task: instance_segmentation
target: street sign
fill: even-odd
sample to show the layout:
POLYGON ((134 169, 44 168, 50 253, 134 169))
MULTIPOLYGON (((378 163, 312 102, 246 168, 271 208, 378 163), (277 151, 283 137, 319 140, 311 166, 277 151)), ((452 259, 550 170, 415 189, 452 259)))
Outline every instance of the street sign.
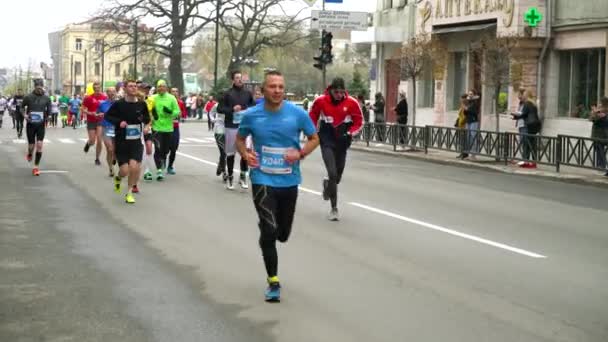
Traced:
POLYGON ((308 6, 312 6, 318 1, 316 0, 303 0, 304 2, 308 4, 308 6))
POLYGON ((331 11, 325 11, 313 10, 312 15, 311 28, 319 30, 329 30, 366 31, 368 27, 368 13, 366 12, 331 11))

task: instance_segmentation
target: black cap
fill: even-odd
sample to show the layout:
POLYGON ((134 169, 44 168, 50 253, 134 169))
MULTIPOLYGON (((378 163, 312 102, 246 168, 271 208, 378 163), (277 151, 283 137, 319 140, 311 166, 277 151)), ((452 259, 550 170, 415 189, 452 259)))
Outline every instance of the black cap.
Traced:
POLYGON ((338 77, 338 78, 333 79, 331 85, 330 83, 330 88, 333 89, 346 89, 344 79, 338 77))
POLYGON ((44 84, 43 79, 34 79, 33 82, 34 82, 34 86, 44 86, 44 84))

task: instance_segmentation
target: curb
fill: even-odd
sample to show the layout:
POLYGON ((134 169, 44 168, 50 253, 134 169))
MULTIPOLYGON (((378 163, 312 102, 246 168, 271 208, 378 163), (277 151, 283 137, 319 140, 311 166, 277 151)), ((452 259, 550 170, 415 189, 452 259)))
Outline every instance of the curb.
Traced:
POLYGON ((536 177, 541 178, 575 184, 592 185, 597 185, 608 188, 608 177, 605 179, 595 179, 581 176, 558 174, 551 174, 540 171, 524 171, 508 169, 503 166, 487 165, 458 160, 453 160, 430 157, 422 152, 406 153, 408 152, 399 152, 377 149, 371 147, 361 146, 354 144, 350 147, 353 150, 373 154, 380 154, 388 156, 405 158, 428 162, 437 164, 455 166, 495 172, 520 176, 536 177))

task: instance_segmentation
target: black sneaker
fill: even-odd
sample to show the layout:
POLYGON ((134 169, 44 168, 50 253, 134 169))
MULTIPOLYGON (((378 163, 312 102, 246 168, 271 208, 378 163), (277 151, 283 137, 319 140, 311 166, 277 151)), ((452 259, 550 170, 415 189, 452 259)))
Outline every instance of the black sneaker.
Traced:
POLYGON ((228 179, 228 176, 226 172, 224 170, 222 173, 222 177, 223 183, 226 183, 228 179))
POLYGON ((95 160, 95 165, 98 166, 102 165, 101 164, 100 160, 98 159, 95 160))
POLYGON ((221 165, 218 165, 216 171, 216 176, 218 176, 222 175, 223 171, 221 165))
POLYGON ((90 148, 90 146, 88 142, 86 142, 83 150, 85 152, 83 153, 88 153, 90 148))
POLYGON ((323 186, 323 190, 322 197, 323 195, 323 200, 327 201, 331 198, 329 198, 328 188, 328 184, 329 180, 327 179, 323 179, 322 186, 323 186))

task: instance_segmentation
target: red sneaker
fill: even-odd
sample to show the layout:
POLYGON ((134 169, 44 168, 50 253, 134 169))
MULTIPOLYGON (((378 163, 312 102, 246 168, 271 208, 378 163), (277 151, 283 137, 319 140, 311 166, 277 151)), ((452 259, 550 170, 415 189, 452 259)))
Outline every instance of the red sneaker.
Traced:
POLYGON ((26 160, 27 162, 31 162, 32 160, 32 156, 31 154, 27 154, 26 156, 26 160))
POLYGON ((537 169, 537 164, 535 163, 529 163, 528 166, 528 168, 535 169, 537 169))
POLYGON ((132 189, 132 193, 139 193, 139 190, 137 185, 134 185, 132 189))
POLYGON ((41 175, 40 174, 40 170, 36 167, 34 169, 33 167, 32 174, 32 175, 37 176, 41 175))

